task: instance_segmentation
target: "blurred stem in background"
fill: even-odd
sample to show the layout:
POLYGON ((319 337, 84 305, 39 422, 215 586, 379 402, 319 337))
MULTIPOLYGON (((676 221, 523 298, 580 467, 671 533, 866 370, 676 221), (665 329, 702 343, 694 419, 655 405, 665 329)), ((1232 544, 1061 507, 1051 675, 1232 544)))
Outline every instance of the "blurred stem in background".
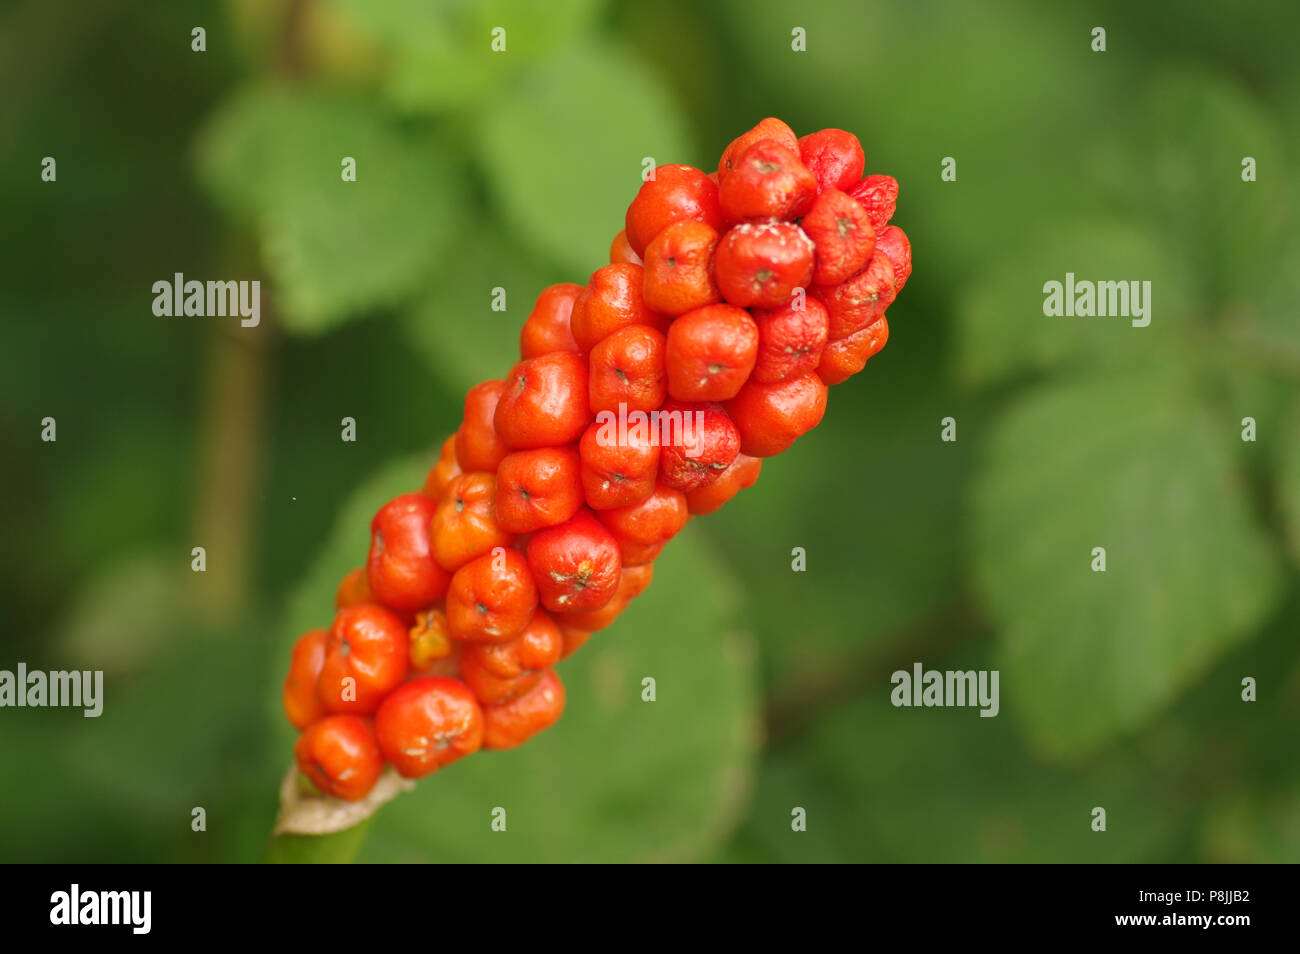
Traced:
MULTIPOLYGON (((230 324, 218 325, 209 349, 202 413, 194 528, 195 541, 202 541, 212 559, 205 573, 195 575, 196 605, 218 626, 227 625, 249 609, 252 535, 258 505, 267 503, 261 491, 264 477, 269 358, 274 342, 274 302, 264 281, 261 296, 261 319, 256 329, 230 324)), ((310 0, 287 0, 272 70, 286 80, 300 80, 303 74, 302 33, 310 0)), ((258 273, 257 252, 245 236, 232 252, 230 264, 235 274, 258 273)))
MULTIPOLYGON (((265 458, 269 354, 273 337, 273 307, 263 285, 260 322, 255 329, 228 323, 216 326, 208 350, 202 410, 193 539, 208 550, 207 572, 194 574, 197 608, 218 627, 227 625, 249 610, 251 564, 253 557, 253 530, 258 506, 266 504, 262 488, 265 458)), ((243 274, 254 262, 244 254, 244 267, 234 273, 243 274)))

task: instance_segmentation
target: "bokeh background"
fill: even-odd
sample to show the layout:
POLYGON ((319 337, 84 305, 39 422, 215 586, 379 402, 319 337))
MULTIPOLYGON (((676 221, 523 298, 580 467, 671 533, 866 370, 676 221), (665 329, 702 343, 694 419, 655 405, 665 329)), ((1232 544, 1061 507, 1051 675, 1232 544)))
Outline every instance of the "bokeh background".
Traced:
POLYGON ((360 854, 362 860, 1033 861, 1300 861, 1300 386, 1300 235, 1295 218, 1300 92, 1293 3, 1089 4, 731 0, 724 2, 245 0, 176 4, 30 0, 0 9, 0 269, 0 490, 5 500, 0 667, 105 669, 106 709, 97 721, 74 710, 0 710, 0 860, 252 861, 261 856, 293 737, 277 706, 288 646, 300 630, 328 622, 335 581, 364 558, 369 513, 390 494, 417 484, 473 382, 505 374, 534 295, 550 281, 583 281, 600 263, 638 185, 642 157, 711 167, 726 142, 769 114, 804 132, 837 125, 862 137, 870 171, 895 174, 916 271, 891 314, 891 342, 856 379, 833 390, 827 419, 721 513, 692 523, 661 559, 654 587, 560 671, 571 693, 561 725, 519 750, 463 760, 382 810, 360 854), (1002 713, 890 707, 890 672, 911 666, 1000 669, 1002 713), (193 279, 263 279, 263 324, 153 316, 151 284, 178 271, 193 279), (1153 321, 1044 318, 1041 285, 1070 271, 1082 278, 1152 281, 1153 321), (508 808, 508 833, 488 830, 492 807, 508 808), (358 182, 340 182, 340 157, 357 158, 358 182), (1108 572, 1090 572, 1092 546, 1108 548, 1108 572), (42 157, 57 158, 57 183, 39 180, 42 157), (189 571, 195 545, 207 547, 207 573, 189 571), (657 678, 658 702, 639 701, 645 675, 657 678), (57 443, 39 440, 43 417, 57 418, 57 443), (494 26, 507 28, 507 53, 488 48, 494 26), (1241 701, 1242 678, 1258 679, 1258 702, 1241 701), (1094 806, 1107 808, 1108 831, 1089 830, 1094 806), (343 416, 356 418, 357 442, 339 440, 343 416), (791 572, 791 548, 806 548, 807 572, 791 572), (191 832, 192 807, 206 808, 207 831, 191 832), (1107 52, 1090 50, 1094 26, 1107 29, 1107 52), (793 807, 807 809, 808 831, 791 831, 793 807), (939 440, 946 416, 957 419, 957 442, 939 440), (956 159, 957 181, 940 181, 942 158, 956 159), (206 29, 206 53, 190 50, 194 26, 206 29), (807 52, 791 52, 793 28, 806 29, 807 52), (1241 440, 1243 417, 1257 421, 1257 441, 1241 440))

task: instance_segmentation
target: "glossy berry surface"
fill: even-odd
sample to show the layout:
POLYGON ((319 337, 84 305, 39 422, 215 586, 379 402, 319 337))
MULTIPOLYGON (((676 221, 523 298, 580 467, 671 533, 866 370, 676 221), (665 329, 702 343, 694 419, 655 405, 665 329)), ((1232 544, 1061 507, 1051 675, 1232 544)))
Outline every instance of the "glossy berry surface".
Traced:
POLYGON ((714 170, 673 163, 647 166, 623 217, 611 212, 608 263, 598 262, 584 284, 557 283, 540 290, 518 332, 518 363, 467 390, 454 433, 442 440, 420 486, 385 503, 373 517, 367 561, 338 583, 332 626, 303 633, 294 644, 282 690, 284 713, 300 735, 294 752, 298 768, 325 796, 363 800, 388 765, 401 776, 420 779, 476 752, 514 748, 560 720, 567 696, 556 667, 619 622, 654 579, 656 560, 692 517, 712 514, 760 479, 764 459, 783 453, 823 420, 830 388, 852 379, 889 341, 887 312, 912 275, 912 243, 897 224, 898 180, 869 170, 861 142, 847 130, 828 128, 798 136, 784 121, 770 116, 731 140, 714 170))

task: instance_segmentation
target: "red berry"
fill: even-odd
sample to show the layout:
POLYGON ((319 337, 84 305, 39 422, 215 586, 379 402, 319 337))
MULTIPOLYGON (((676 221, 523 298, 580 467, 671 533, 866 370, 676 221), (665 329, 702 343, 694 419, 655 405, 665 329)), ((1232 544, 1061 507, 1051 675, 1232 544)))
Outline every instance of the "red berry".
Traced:
POLYGON ((877 240, 877 248, 889 258, 894 268, 895 281, 894 286, 895 295, 900 292, 912 271, 911 249, 909 240, 901 228, 890 224, 881 233, 877 240))
POLYGON ((602 340, 621 328, 636 324, 649 325, 662 331, 666 329, 667 321, 665 317, 650 310, 643 299, 644 269, 641 265, 626 263, 604 266, 593 273, 589 282, 575 301, 571 321, 574 338, 582 352, 587 353, 602 340))
POLYGON ((457 460, 455 451, 456 435, 454 434, 445 440, 442 446, 440 457, 427 474, 422 491, 425 495, 435 500, 441 496, 446 487, 454 477, 459 475, 462 471, 457 460))
POLYGON ((622 572, 618 594, 622 598, 630 600, 638 596, 646 590, 653 580, 654 570, 653 564, 645 564, 639 566, 625 567, 622 572))
POLYGON ((865 209, 847 194, 832 188, 818 196, 810 211, 801 222, 801 226, 815 246, 815 264, 812 280, 819 285, 835 285, 844 281, 862 269, 871 258, 876 245, 876 236, 865 209))
MULTIPOLYGON (((604 629, 613 624, 627 607, 629 602, 616 593, 610 601, 598 609, 579 613, 570 613, 558 614, 558 619, 562 620, 564 624, 562 631, 577 630, 589 634, 604 629)), ((569 641, 566 635, 565 657, 570 653, 569 641)), ((644 568, 639 566, 625 568, 625 570, 644 568)), ((644 564, 644 567, 652 567, 654 564, 644 564)))
POLYGON ((592 632, 578 629, 574 627, 562 625, 561 630, 564 640, 564 648, 561 659, 567 658, 583 646, 590 639, 592 632))
POLYGON ((588 428, 579 444, 582 490, 588 506, 597 511, 640 503, 653 492, 660 461, 661 449, 648 428, 642 429, 629 426, 626 434, 618 435, 616 427, 595 423, 588 428))
POLYGON ((482 710, 470 689, 460 679, 432 676, 413 679, 391 693, 375 715, 375 733, 380 751, 401 775, 408 778, 419 778, 478 750, 483 742, 485 725, 482 710))
POLYGON ((717 480, 733 461, 740 450, 740 433, 721 405, 714 403, 689 404, 670 400, 664 407, 665 411, 679 411, 692 422, 689 440, 672 444, 662 449, 660 465, 660 479, 665 486, 686 493, 705 487, 717 480))
POLYGON ((483 707, 483 748, 499 750, 514 748, 544 729, 554 724, 561 717, 565 704, 565 692, 562 684, 553 671, 548 671, 530 691, 506 703, 483 707))
POLYGON ((800 138, 798 142, 800 158, 817 180, 819 191, 834 189, 845 191, 853 187, 863 175, 865 159, 861 144, 855 135, 840 129, 827 128, 800 138))
POLYGON ((756 126, 732 141, 725 149, 720 160, 717 175, 719 183, 725 182, 736 162, 746 149, 754 143, 764 140, 774 140, 796 154, 799 150, 798 141, 792 129, 780 119, 769 117, 759 122, 756 126))
POLYGON ((788 219, 803 216, 817 194, 817 181, 800 160, 798 152, 772 139, 756 141, 736 158, 734 168, 723 180, 719 195, 724 217, 729 221, 788 219))
POLYGON ((667 336, 666 355, 669 394, 680 401, 721 401, 734 396, 744 384, 754 366, 760 336, 755 322, 745 310, 728 304, 715 304, 685 313, 671 325, 667 336))
POLYGON ((642 265, 642 258, 631 246, 627 238, 626 230, 620 230, 611 243, 609 256, 611 264, 628 263, 642 265))
POLYGON ((509 546, 513 536, 498 524, 495 509, 496 479, 492 473, 477 472, 460 475, 450 483, 434 512, 431 523, 431 546, 434 558, 442 568, 450 573, 471 560, 499 546, 509 546))
POLYGON ((501 644, 468 644, 460 656, 460 675, 482 704, 498 704, 519 696, 536 685, 544 672, 560 660, 564 643, 559 626, 546 612, 538 609, 523 632, 510 642, 501 644))
POLYGON ((866 328, 829 344, 823 353, 817 368, 817 374, 825 384, 830 385, 841 383, 862 370, 868 359, 883 348, 888 338, 888 322, 883 314, 866 328))
POLYGON ((508 377, 494 416, 494 427, 510 450, 562 445, 578 440, 592 417, 588 403, 588 363, 578 355, 566 352, 555 352, 522 361, 516 364, 508 377))
MULTIPOLYGON (((483 657, 475 653, 503 649, 515 646, 517 639, 505 644, 469 644, 461 654, 459 666, 460 677, 471 690, 481 704, 498 704, 517 697, 532 688, 540 679, 542 673, 531 671, 521 672, 511 677, 497 675, 486 667, 483 657)), ((563 639, 556 627, 558 649, 562 652, 563 639)))
POLYGON ((520 634, 529 622, 538 603, 537 588, 524 556, 513 548, 498 548, 491 553, 474 559, 455 572, 446 599, 446 609, 449 631, 453 638, 469 642, 507 642, 520 634))
POLYGON ((382 773, 383 761, 370 720, 356 716, 333 715, 313 724, 302 733, 294 748, 295 760, 300 770, 321 792, 333 797, 350 801, 359 801, 369 794, 382 773))
POLYGON ((526 320, 520 334, 520 358, 530 358, 557 351, 568 351, 577 353, 579 349, 573 337, 570 322, 573 305, 583 287, 572 283, 550 285, 539 295, 532 311, 526 320))
POLYGON ((759 331, 759 344, 752 379, 761 383, 772 383, 815 370, 829 336, 829 319, 824 305, 816 297, 808 296, 803 303, 803 308, 786 307, 772 310, 754 310, 753 317, 759 331))
POLYGON ((495 508, 498 525, 509 533, 524 534, 569 520, 584 503, 579 481, 580 465, 577 450, 570 445, 557 448, 543 448, 514 452, 505 458, 498 469, 496 481, 495 508))
POLYGON ((650 243, 667 227, 680 221, 695 221, 704 223, 716 230, 721 227, 721 213, 718 200, 718 187, 704 172, 688 165, 669 164, 656 167, 653 179, 645 181, 627 211, 625 224, 628 243, 635 253, 643 256, 650 243))
POLYGON ((829 334, 832 341, 848 336, 868 326, 883 314, 895 296, 893 267, 888 257, 882 253, 873 255, 866 268, 837 286, 817 290, 829 314, 829 334))
POLYGON ((366 568, 360 567, 352 570, 341 580, 335 595, 335 609, 375 601, 369 587, 366 568))
POLYGON ((647 306, 657 312, 672 316, 719 301, 722 297, 713 276, 713 256, 718 240, 718 232, 706 223, 689 220, 668 225, 647 247, 645 254, 644 299, 647 306))
POLYGON ((739 224, 728 231, 719 244, 715 256, 716 279, 726 301, 735 306, 775 308, 788 304, 794 289, 807 286, 813 276, 814 244, 798 226, 790 223, 739 224))
POLYGON ((825 412, 827 394, 826 385, 814 374, 805 374, 772 384, 750 381, 733 400, 724 405, 741 434, 741 453, 755 457, 770 457, 785 451, 799 437, 819 424, 825 412))
POLYGON ((458 646, 451 640, 445 613, 442 609, 435 607, 418 612, 408 634, 408 656, 411 668, 427 674, 441 662, 454 656, 458 646))
POLYGON ((317 685, 318 698, 326 710, 332 713, 373 714, 386 694, 405 679, 409 668, 407 626, 396 614, 378 605, 364 604, 339 610, 331 627, 317 685))
POLYGON ((668 382, 665 361, 665 336, 655 328, 645 325, 630 325, 615 332, 596 345, 590 352, 589 389, 589 409, 595 414, 605 411, 618 412, 619 406, 624 405, 626 410, 650 411, 659 408, 667 394, 668 382))
POLYGON ((661 551, 664 544, 683 528, 689 518, 684 495, 659 483, 649 498, 639 504, 599 512, 597 516, 618 541, 623 567, 634 566, 651 562, 661 551))
POLYGON ((889 175, 871 175, 865 177, 856 185, 846 191, 862 205, 867 212, 873 228, 877 234, 883 230, 895 212, 899 189, 898 181, 889 175))
POLYGON ((562 614, 557 618, 562 624, 562 631, 565 635, 565 656, 575 649, 568 634, 571 629, 588 634, 601 630, 612 624, 632 600, 647 588, 653 577, 653 563, 624 567, 621 573, 618 587, 614 596, 605 606, 595 611, 562 614))
POLYGON ((533 573, 542 605, 551 612, 579 612, 597 609, 609 601, 617 588, 621 566, 618 544, 608 530, 588 511, 581 511, 568 522, 536 532, 530 538, 527 549, 528 564, 533 573))
POLYGON ((290 665, 282 690, 283 707, 290 722, 297 729, 302 730, 326 715, 326 711, 318 696, 317 687, 319 677, 325 658, 329 632, 323 629, 316 629, 303 634, 295 643, 292 651, 290 665))
POLYGON ((456 458, 462 471, 493 471, 508 449, 494 427, 494 419, 497 406, 505 386, 505 381, 493 380, 480 383, 467 391, 464 407, 464 418, 456 436, 456 458))
POLYGON ((762 464, 761 458, 738 454, 729 467, 711 484, 686 494, 688 509, 691 515, 702 515, 715 512, 742 489, 754 485, 760 473, 762 464))
POLYGON ((431 552, 430 523, 436 506, 433 500, 420 492, 401 495, 383 506, 371 521, 372 540, 367 565, 368 587, 378 602, 400 612, 412 612, 438 601, 446 592, 449 581, 448 573, 436 562, 431 552))

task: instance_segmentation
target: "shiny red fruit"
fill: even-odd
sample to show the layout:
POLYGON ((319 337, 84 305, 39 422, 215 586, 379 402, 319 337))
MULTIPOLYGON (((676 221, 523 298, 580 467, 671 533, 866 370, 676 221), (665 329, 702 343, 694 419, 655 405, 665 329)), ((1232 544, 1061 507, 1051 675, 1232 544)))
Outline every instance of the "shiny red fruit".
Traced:
POLYGON ((375 734, 380 751, 401 775, 407 778, 421 778, 479 749, 483 741, 484 725, 483 713, 474 695, 462 681, 450 677, 430 676, 411 680, 389 694, 375 716, 375 734))
POLYGON ((541 603, 548 610, 554 612, 579 612, 597 609, 609 601, 618 586, 622 566, 617 540, 589 511, 581 511, 566 523, 538 531, 531 536, 527 548, 528 564, 535 579, 541 603))

